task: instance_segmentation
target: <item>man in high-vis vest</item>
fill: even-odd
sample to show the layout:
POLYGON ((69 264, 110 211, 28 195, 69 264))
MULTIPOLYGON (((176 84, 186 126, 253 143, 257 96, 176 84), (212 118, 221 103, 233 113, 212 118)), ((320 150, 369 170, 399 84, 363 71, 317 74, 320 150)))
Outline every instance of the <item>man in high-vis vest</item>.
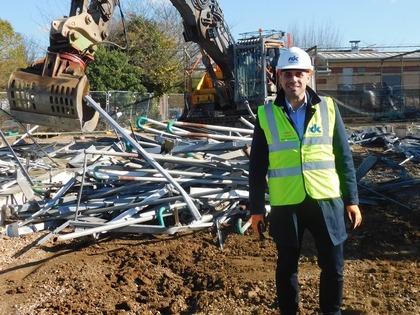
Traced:
POLYGON ((252 228, 256 233, 266 226, 266 190, 268 185, 269 215, 269 232, 276 244, 278 252, 276 279, 278 304, 282 315, 296 314, 298 309, 298 264, 304 231, 309 230, 314 238, 318 255, 318 264, 321 270, 319 293, 319 301, 322 314, 340 314, 343 298, 343 243, 347 237, 345 219, 350 221, 353 229, 361 225, 362 217, 358 204, 357 184, 352 156, 348 141, 347 134, 338 109, 331 98, 318 96, 309 86, 313 69, 310 57, 303 49, 293 47, 282 52, 279 58, 277 69, 277 78, 279 87, 275 101, 259 107, 250 154, 249 179, 249 192, 252 228))

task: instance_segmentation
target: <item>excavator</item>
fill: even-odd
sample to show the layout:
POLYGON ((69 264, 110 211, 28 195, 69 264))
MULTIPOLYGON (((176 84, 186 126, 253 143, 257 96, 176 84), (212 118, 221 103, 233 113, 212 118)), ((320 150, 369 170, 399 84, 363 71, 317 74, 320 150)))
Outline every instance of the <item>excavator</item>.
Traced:
MULTIPOLYGON (((227 121, 256 110, 257 106, 264 104, 275 97, 275 69, 281 50, 285 48, 284 32, 280 31, 245 33, 241 39, 235 42, 226 24, 222 10, 216 0, 170 0, 181 16, 184 28, 183 34, 185 41, 197 43, 202 55, 202 63, 206 70, 198 85, 185 93, 185 108, 179 120, 195 122, 227 121)), ((100 115, 84 101, 84 96, 89 94, 89 83, 85 74, 86 65, 93 61, 97 45, 107 39, 110 22, 120 2, 119 0, 71 0, 69 16, 57 19, 51 23, 50 36, 50 44, 45 57, 27 68, 15 70, 10 76, 7 89, 11 115, 21 122, 56 127, 66 130, 94 131, 100 115)))

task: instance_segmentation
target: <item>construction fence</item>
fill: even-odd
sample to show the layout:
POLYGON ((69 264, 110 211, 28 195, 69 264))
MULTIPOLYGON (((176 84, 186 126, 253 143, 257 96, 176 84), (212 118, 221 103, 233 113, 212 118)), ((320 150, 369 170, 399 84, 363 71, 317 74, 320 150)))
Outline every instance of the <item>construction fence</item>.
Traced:
MULTIPOLYGON (((121 126, 127 128, 136 127, 136 123, 139 117, 147 117, 155 120, 162 121, 170 120, 178 118, 182 113, 184 106, 184 94, 166 94, 160 97, 155 97, 153 93, 142 94, 137 92, 125 91, 91 91, 90 96, 103 107, 108 114, 112 116, 121 126)), ((10 108, 6 92, 0 92, 0 103, 1 107, 4 111, 0 117, 0 122, 1 128, 4 133, 13 133, 22 132, 19 125, 11 117, 6 114, 10 108)), ((101 116, 96 131, 104 131, 109 130, 109 126, 101 116)))
POLYGON ((319 94, 332 97, 335 99, 340 109, 342 117, 362 117, 406 119, 414 118, 420 116, 420 87, 416 85, 399 85, 389 86, 378 83, 361 83, 359 84, 339 84, 337 90, 318 90, 319 94))
MULTIPOLYGON (((417 119, 420 115, 420 88, 416 86, 393 86, 392 90, 383 88, 378 84, 355 84, 351 85, 340 85, 336 91, 317 91, 322 95, 331 96, 336 100, 343 117, 370 117, 377 118, 384 117, 390 119, 417 119)), ((145 117, 160 121, 174 120, 181 116, 184 108, 184 94, 166 94, 160 97, 155 97, 153 93, 141 94, 137 92, 125 91, 91 91, 92 98, 97 102, 124 128, 137 127, 136 123, 139 117, 145 117)), ((0 106, 4 111, 0 117, 1 130, 7 135, 22 132, 19 125, 8 115, 9 105, 6 92, 0 92, 0 106)), ((101 116, 96 131, 105 131, 111 128, 101 116)))
MULTIPOLYGON (((149 117, 152 116, 156 119, 159 115, 158 106, 158 102, 154 99, 154 95, 151 93, 145 94, 141 94, 137 92, 125 91, 91 91, 90 93, 92 98, 101 105, 109 115, 122 126, 125 127, 135 126, 137 118, 143 116, 149 117)), ((109 126, 101 116, 96 130, 108 130, 109 126)))

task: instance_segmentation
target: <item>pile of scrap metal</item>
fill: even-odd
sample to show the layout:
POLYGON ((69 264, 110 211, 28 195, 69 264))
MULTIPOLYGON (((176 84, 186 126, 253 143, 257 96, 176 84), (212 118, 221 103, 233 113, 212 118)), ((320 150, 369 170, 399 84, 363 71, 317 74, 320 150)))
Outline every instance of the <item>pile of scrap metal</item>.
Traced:
POLYGON ((409 126, 368 127, 357 131, 353 130, 349 130, 349 140, 351 144, 359 144, 363 146, 377 146, 385 148, 381 155, 371 155, 365 158, 357 170, 356 176, 358 181, 359 191, 362 203, 376 205, 380 201, 386 201, 405 209, 412 210, 410 206, 402 203, 391 197, 392 193, 403 189, 407 189, 420 184, 420 178, 411 176, 403 165, 409 161, 416 164, 420 169, 420 126, 413 125, 409 126), (402 161, 398 163, 385 155, 389 153, 393 153, 401 155, 405 157, 402 161), (377 165, 386 166, 389 171, 386 176, 384 170, 380 173, 374 170, 377 165))
POLYGON ((83 147, 76 143, 52 144, 42 145, 4 146, 1 151, 3 169, 0 195, 2 206, 3 232, 11 237, 43 230, 51 231, 36 243, 41 244, 49 240, 62 241, 89 235, 97 237, 103 233, 114 232, 148 234, 173 234, 178 232, 211 228, 217 229, 220 247, 224 245, 220 229, 225 225, 231 225, 241 234, 250 226, 247 208, 248 192, 248 156, 253 132, 252 125, 247 128, 238 128, 189 124, 180 122, 163 123, 140 117, 136 124, 145 132, 126 131, 108 116, 106 116, 119 137, 108 137, 108 142, 83 142, 83 147))

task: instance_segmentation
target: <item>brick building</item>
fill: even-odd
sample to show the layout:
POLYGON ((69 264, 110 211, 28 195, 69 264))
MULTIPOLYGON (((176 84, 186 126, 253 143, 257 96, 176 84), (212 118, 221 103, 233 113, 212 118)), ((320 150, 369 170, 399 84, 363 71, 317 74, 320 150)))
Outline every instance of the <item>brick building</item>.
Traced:
POLYGON ((417 116, 420 112, 420 50, 405 52, 380 52, 372 50, 359 50, 356 40, 349 51, 312 51, 316 72, 316 88, 319 93, 335 97, 340 105, 340 110, 347 116, 380 116, 388 112, 396 112, 406 115, 417 116))

